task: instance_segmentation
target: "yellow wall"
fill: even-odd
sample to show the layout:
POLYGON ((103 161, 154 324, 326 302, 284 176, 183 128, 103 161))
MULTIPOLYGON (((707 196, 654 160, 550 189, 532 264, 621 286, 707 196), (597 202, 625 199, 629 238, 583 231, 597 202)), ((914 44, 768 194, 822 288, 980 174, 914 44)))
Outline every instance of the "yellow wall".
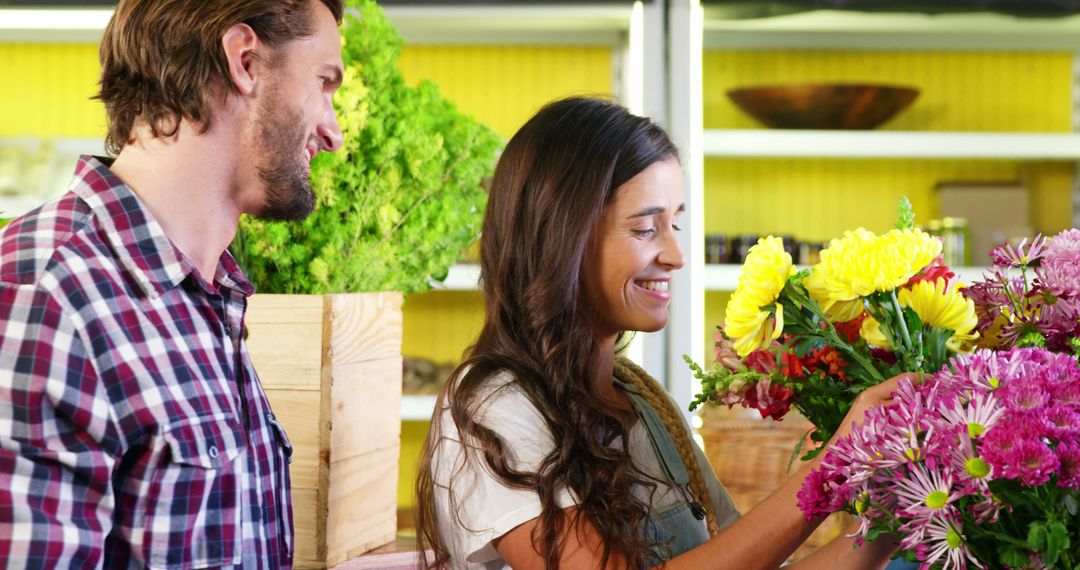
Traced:
POLYGON ((99 74, 96 45, 72 44, 0 44, 0 136, 87 137, 105 136, 104 110, 101 103, 88 99, 96 93, 99 74))
POLYGON ((613 91, 612 50, 606 47, 584 46, 473 46, 424 45, 406 47, 400 61, 406 80, 412 82, 427 79, 434 81, 445 95, 463 110, 489 125, 507 139, 544 104, 554 99, 572 95, 611 95, 613 91))

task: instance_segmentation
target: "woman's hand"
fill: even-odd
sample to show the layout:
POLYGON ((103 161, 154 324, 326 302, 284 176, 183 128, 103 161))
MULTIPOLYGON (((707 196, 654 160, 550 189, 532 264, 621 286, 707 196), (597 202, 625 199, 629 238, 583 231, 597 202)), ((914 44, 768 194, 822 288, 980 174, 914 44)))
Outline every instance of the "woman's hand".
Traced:
POLYGON ((867 389, 860 393, 839 427, 833 437, 833 441, 850 434, 853 425, 862 423, 865 414, 870 408, 888 403, 892 400, 893 393, 897 390, 900 380, 907 379, 917 385, 922 383, 923 373, 904 373, 893 377, 880 384, 867 389))

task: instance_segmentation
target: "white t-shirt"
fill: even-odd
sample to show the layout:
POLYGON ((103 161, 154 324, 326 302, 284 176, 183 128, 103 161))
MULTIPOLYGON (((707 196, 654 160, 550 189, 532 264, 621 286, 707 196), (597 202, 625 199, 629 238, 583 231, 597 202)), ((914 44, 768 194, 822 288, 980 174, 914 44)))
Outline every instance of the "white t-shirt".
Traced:
MULTIPOLYGON (((445 405, 437 416, 442 437, 434 449, 431 467, 433 471, 435 509, 441 535, 450 553, 449 568, 474 570, 509 568, 491 542, 514 528, 539 516, 542 509, 537 495, 532 490, 508 488, 489 471, 481 454, 473 453, 471 461, 466 463, 459 434, 445 405), (453 504, 449 491, 453 488, 453 504)), ((477 422, 496 432, 511 447, 518 470, 535 473, 537 464, 555 447, 551 435, 539 412, 507 372, 491 378, 478 395, 477 422)), ((662 481, 666 479, 643 422, 638 421, 629 432, 629 452, 637 467, 646 475, 662 481)), ((694 444, 694 450, 706 481, 717 522, 722 529, 740 517, 726 491, 716 478, 703 452, 694 444)), ((652 498, 652 510, 656 512, 684 500, 681 494, 667 485, 659 484, 652 498)), ((571 491, 563 489, 557 493, 556 503, 563 508, 574 506, 577 502, 571 491)))

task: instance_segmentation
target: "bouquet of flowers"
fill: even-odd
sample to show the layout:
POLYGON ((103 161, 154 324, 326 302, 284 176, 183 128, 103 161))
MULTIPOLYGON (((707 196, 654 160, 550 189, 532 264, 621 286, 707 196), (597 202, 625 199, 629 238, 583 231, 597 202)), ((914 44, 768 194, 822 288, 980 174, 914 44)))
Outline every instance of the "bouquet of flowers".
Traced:
POLYGON ((1007 244, 997 247, 991 254, 994 265, 984 280, 973 284, 964 293, 974 301, 978 319, 976 328, 981 337, 977 344, 981 347, 1003 349, 1015 346, 1039 346, 1058 352, 1080 354, 1080 230, 1068 228, 1049 240, 1037 235, 1030 243, 1026 239, 1015 248, 1007 244))
POLYGON ((903 536, 900 546, 909 561, 919 561, 924 569, 1080 568, 1080 369, 1075 357, 1038 348, 1014 348, 999 352, 982 349, 956 358, 918 387, 904 380, 892 403, 868 411, 864 422, 828 450, 819 468, 809 474, 799 494, 799 506, 809 518, 845 510, 858 516, 857 540, 872 539, 882 532, 903 536))
POLYGON ((973 301, 965 297, 952 271, 941 263, 941 241, 915 228, 909 202, 902 199, 897 227, 880 236, 861 228, 833 240, 822 252, 819 264, 797 272, 779 237, 764 237, 748 252, 737 287, 727 306, 724 326, 718 335, 716 363, 708 372, 686 357, 696 377, 702 381, 702 391, 691 404, 691 411, 706 401, 759 409, 762 416, 779 420, 794 406, 814 425, 813 440, 826 442, 839 426, 858 393, 900 372, 936 372, 954 352, 968 349, 976 336, 974 329, 977 322, 973 301))

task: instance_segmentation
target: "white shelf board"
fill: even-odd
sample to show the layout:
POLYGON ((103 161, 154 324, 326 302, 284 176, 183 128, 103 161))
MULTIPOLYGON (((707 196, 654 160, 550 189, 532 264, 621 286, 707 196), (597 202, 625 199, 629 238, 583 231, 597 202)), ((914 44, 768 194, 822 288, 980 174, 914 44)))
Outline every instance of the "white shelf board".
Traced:
MULTIPOLYGON (((493 2, 489 4, 442 4, 383 7, 384 11, 401 33, 406 42, 412 44, 436 43, 495 44, 616 44, 630 28, 632 5, 582 4, 572 5, 537 3, 524 5, 503 5, 493 2)), ((50 8, 22 9, 0 8, 0 42, 99 43, 104 27, 112 16, 113 9, 50 8)))
POLYGON ((437 398, 435 395, 412 395, 404 394, 401 400, 401 419, 404 421, 429 421, 432 417, 437 398))
POLYGON ((869 50, 1037 50, 1070 51, 1080 50, 1080 19, 1078 15, 1047 18, 1021 17, 986 12, 939 14, 896 12, 867 12, 818 10, 768 17, 744 17, 718 6, 709 6, 705 9, 704 40, 706 49, 788 49, 799 48, 869 50))
POLYGON ((1038 160, 1080 160, 1080 134, 1058 133, 932 132, 827 130, 716 129, 707 129, 704 133, 705 155, 717 157, 897 158, 950 159, 1038 160))
MULTIPOLYGON (((737 286, 739 276, 741 272, 741 265, 733 264, 706 264, 704 274, 705 287, 706 291, 734 291, 737 286)), ((961 267, 953 269, 963 283, 968 284, 981 279, 986 269, 981 267, 961 267)), ((798 269, 804 269, 806 266, 798 266, 798 269)))
POLYGON ((433 290, 479 291, 479 286, 480 268, 478 264, 457 264, 450 268, 446 279, 442 282, 432 282, 433 290))
POLYGON ((492 1, 488 4, 437 4, 417 6, 384 6, 384 10, 408 44, 445 44, 449 43, 482 44, 534 44, 538 43, 573 44, 615 44, 629 30, 633 5, 585 4, 574 5, 537 3, 521 5, 502 5, 492 1))

